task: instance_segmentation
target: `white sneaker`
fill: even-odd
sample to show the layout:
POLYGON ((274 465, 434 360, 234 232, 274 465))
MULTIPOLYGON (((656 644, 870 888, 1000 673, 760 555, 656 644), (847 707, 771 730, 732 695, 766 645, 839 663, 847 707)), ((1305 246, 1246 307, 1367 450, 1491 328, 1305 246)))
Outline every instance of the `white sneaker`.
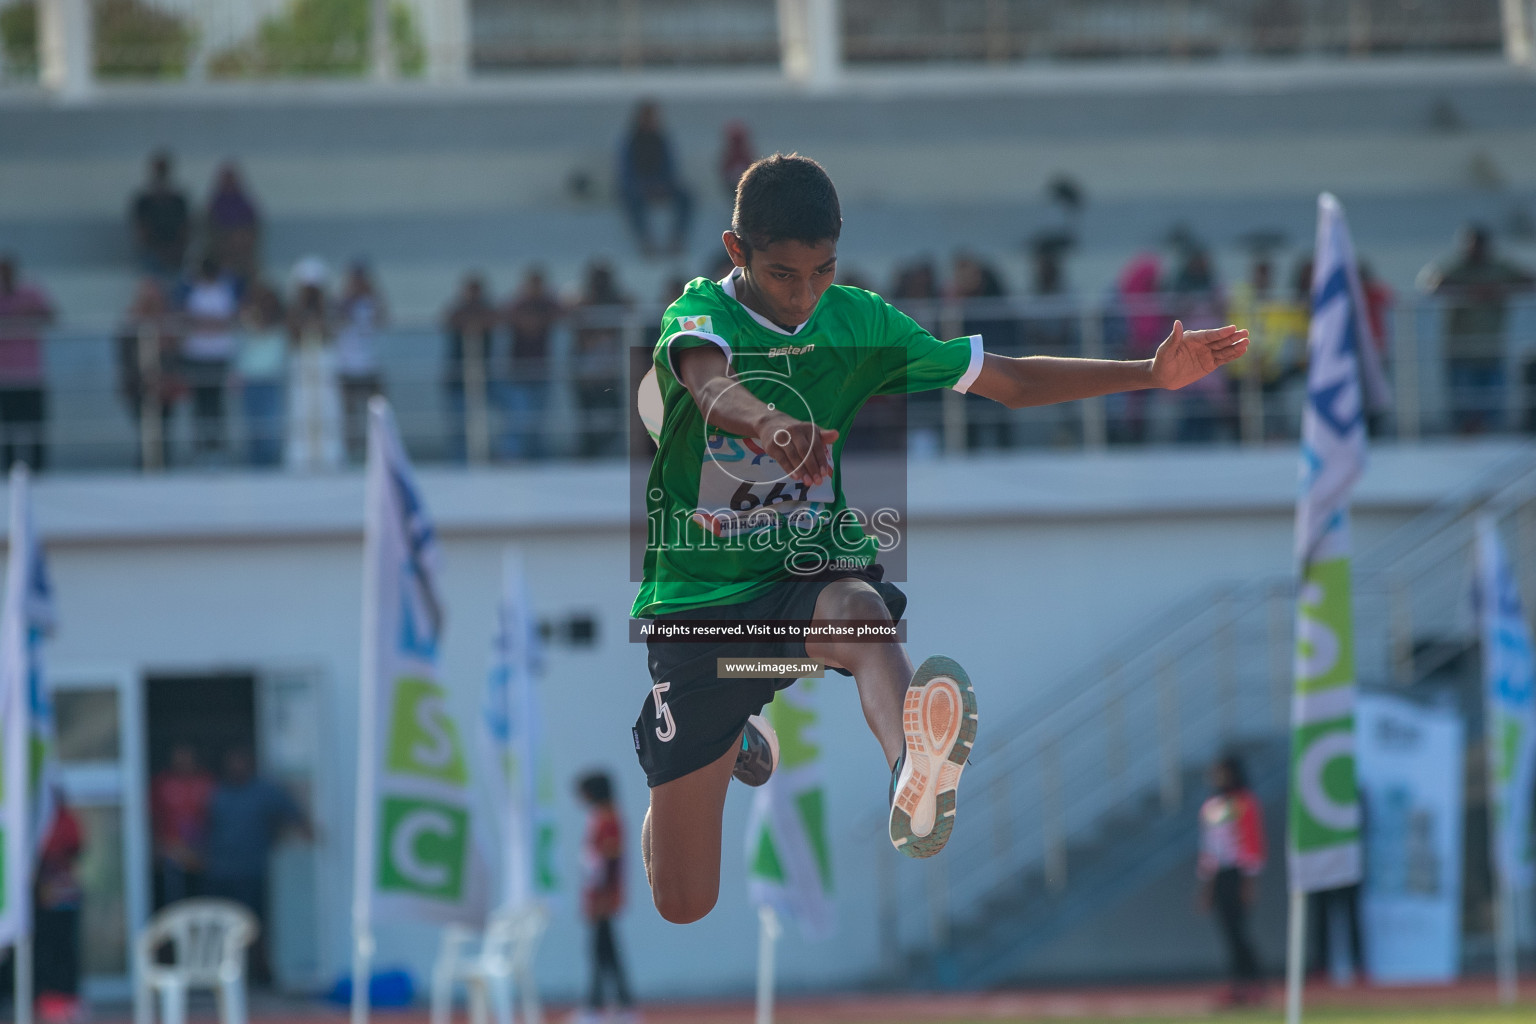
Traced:
POLYGON ((966 672, 950 658, 935 655, 918 667, 906 693, 903 714, 906 750, 893 775, 889 829, 890 839, 897 850, 913 858, 927 858, 941 851, 951 834, 956 807, 956 789, 976 737, 977 707, 975 694, 966 672))

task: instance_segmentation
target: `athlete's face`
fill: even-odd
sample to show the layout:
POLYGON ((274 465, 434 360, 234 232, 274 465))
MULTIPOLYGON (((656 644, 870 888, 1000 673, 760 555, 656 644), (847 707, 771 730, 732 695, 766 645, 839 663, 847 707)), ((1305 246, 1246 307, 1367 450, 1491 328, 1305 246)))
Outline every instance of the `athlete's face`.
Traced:
POLYGON ((836 240, 828 239, 811 245, 795 240, 778 241, 752 250, 749 255, 735 234, 727 230, 724 235, 725 246, 734 264, 742 269, 744 287, 739 290, 738 298, 751 309, 782 327, 792 329, 809 319, 825 290, 833 283, 836 265, 836 240))

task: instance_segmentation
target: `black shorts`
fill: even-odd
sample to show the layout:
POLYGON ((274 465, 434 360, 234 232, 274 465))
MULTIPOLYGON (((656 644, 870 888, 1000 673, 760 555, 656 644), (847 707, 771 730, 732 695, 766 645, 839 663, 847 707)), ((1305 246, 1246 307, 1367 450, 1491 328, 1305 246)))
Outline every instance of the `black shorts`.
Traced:
MULTIPOLYGON (((804 638, 745 640, 678 642, 648 639, 648 663, 653 683, 633 730, 634 745, 651 788, 676 779, 715 762, 737 741, 749 716, 759 713, 778 691, 796 681, 788 678, 720 678, 717 669, 718 657, 753 657, 765 659, 806 658, 804 638)), ((710 620, 811 622, 820 591, 837 579, 861 579, 871 584, 883 600, 893 622, 900 621, 908 599, 899 588, 883 581, 883 567, 875 565, 859 569, 829 571, 807 579, 780 582, 747 601, 655 616, 658 623, 703 619, 710 620)))

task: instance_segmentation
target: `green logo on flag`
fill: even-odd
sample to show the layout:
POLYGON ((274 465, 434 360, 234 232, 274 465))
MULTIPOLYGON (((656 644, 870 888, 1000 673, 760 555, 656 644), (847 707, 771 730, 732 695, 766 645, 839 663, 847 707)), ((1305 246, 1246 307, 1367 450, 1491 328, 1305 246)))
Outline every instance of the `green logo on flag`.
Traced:
POLYGON ((390 771, 439 781, 455 785, 466 785, 468 780, 467 768, 458 731, 447 709, 445 689, 430 680, 416 677, 404 677, 396 682, 389 726, 386 765, 390 771))
POLYGON ((763 827, 760 832, 758 844, 748 873, 757 878, 776 884, 783 884, 786 879, 781 860, 773 842, 771 828, 763 827))
POLYGON ((468 815, 462 808, 442 803, 388 796, 384 801, 379 857, 380 871, 379 886, 382 891, 403 893, 455 902, 461 898, 467 849, 468 815))
MULTIPOLYGON (((819 748, 807 734, 807 729, 815 725, 817 716, 813 706, 802 706, 787 700, 775 699, 765 711, 779 739, 780 751, 779 768, 788 770, 813 762, 819 754, 819 748)), ((798 685, 808 693, 814 689, 811 680, 802 680, 798 685)))
POLYGON ((1296 883, 1305 891, 1346 883, 1354 875, 1359 829, 1359 809, 1355 769, 1353 624, 1349 559, 1330 558, 1304 566, 1298 602, 1289 817, 1296 883))
POLYGON ((1295 799, 1292 803, 1292 825, 1295 830, 1295 846, 1303 850, 1354 840, 1358 827, 1358 809, 1354 759, 1353 718, 1298 726, 1293 737, 1295 799))
POLYGON ((1350 686, 1354 683, 1350 574, 1348 558, 1340 558, 1308 565, 1303 576, 1298 610, 1296 664, 1297 691, 1304 694, 1341 686, 1350 686))

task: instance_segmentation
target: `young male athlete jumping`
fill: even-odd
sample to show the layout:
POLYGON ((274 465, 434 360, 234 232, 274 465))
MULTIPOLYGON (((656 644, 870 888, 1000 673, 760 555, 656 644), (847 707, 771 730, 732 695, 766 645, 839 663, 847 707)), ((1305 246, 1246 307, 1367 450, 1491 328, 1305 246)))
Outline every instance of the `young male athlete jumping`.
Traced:
POLYGON ((1234 327, 1185 332, 1177 321, 1151 361, 999 356, 984 351, 981 336, 942 342, 868 290, 833 285, 842 215, 834 186, 818 163, 798 155, 776 155, 753 163, 740 180, 731 228, 722 237, 735 269, 722 281, 695 280, 665 313, 649 386, 661 409, 651 413, 658 446, 646 487, 648 537, 642 586, 631 614, 651 621, 647 655, 653 683, 634 728, 635 745, 652 791, 641 846, 656 908, 668 921, 687 924, 708 914, 718 896, 724 798, 732 775, 753 786, 764 783, 777 763, 777 740, 759 711, 791 679, 732 678, 722 674, 717 658, 811 658, 854 678, 865 716, 892 773, 889 837, 908 856, 931 857, 952 833, 956 787, 976 734, 976 702, 970 679, 953 659, 931 656, 916 671, 900 643, 847 640, 817 627, 854 620, 890 625, 901 618, 907 599, 874 562, 880 546, 844 499, 840 455, 856 413, 873 396, 954 387, 1017 409, 1145 388, 1181 388, 1244 353, 1248 334, 1234 327), (783 623, 809 623, 812 637, 751 633, 783 623), (687 640, 667 639, 685 628, 687 640))

